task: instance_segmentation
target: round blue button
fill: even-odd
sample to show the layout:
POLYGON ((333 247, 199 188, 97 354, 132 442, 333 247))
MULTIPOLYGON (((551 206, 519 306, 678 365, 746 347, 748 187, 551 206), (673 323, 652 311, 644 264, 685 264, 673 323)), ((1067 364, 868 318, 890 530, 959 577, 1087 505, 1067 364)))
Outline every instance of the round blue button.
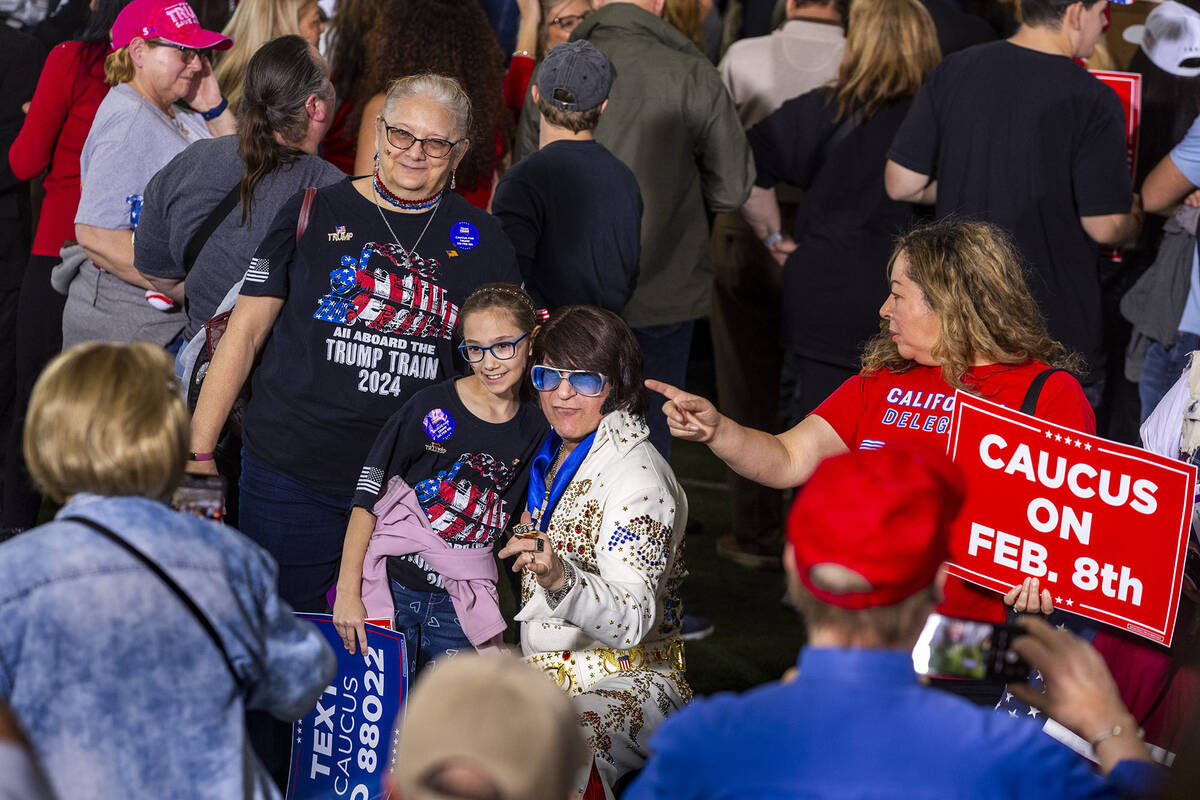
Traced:
POLYGON ((435 442, 443 442, 447 440, 453 435, 455 428, 455 423, 451 415, 446 410, 438 408, 427 413, 423 420, 423 428, 428 437, 435 442))
POLYGON ((478 246, 480 239, 479 231, 472 223, 465 221, 460 221, 455 223, 450 230, 450 240, 455 247, 464 250, 471 250, 478 246))

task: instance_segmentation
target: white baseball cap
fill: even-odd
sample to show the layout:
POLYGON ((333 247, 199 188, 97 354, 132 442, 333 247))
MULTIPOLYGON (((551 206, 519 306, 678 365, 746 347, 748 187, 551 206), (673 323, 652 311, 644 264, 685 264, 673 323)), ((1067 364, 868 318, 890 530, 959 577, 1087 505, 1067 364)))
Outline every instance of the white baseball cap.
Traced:
POLYGON ((1123 31, 1123 38, 1130 43, 1138 44, 1154 64, 1168 73, 1182 77, 1194 77, 1200 74, 1200 13, 1179 3, 1170 0, 1162 3, 1150 12, 1144 25, 1133 25, 1123 31))

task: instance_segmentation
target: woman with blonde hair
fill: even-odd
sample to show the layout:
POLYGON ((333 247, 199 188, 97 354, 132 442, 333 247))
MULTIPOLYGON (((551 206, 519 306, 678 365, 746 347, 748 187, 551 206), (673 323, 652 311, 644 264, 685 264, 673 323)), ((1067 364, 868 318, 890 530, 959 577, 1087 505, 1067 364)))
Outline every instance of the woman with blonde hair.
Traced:
POLYGON ((284 35, 299 35, 315 47, 319 45, 320 37, 324 29, 325 17, 315 0, 241 0, 222 33, 233 39, 234 45, 219 58, 213 71, 223 94, 236 111, 242 99, 242 85, 250 59, 264 43, 284 35))
MULTIPOLYGON (((860 372, 844 382, 800 423, 778 436, 746 428, 719 413, 709 401, 652 380, 646 385, 669 398, 664 408, 673 435, 705 443, 736 472, 750 479, 779 489, 804 484, 822 460, 855 449, 874 449, 898 443, 925 444, 944 450, 958 389, 1085 433, 1095 433, 1095 418, 1079 384, 1069 371, 1077 371, 1081 361, 1050 336, 1030 293, 1016 248, 1002 229, 987 223, 948 219, 922 226, 899 236, 886 265, 891 293, 878 311, 884 322, 864 350, 860 372)), ((952 616, 1003 622, 1005 608, 995 594, 950 577, 940 612, 952 616)), ((1036 578, 1006 598, 1020 609, 1049 605, 1049 593, 1039 593, 1036 578)))
POLYGON ((335 660, 322 635, 310 624, 297 619, 275 591, 276 565, 267 553, 232 528, 172 510, 166 503, 183 476, 189 429, 187 410, 174 385, 172 359, 160 348, 146 343, 116 344, 94 342, 76 346, 52 360, 33 389, 24 438, 25 456, 33 479, 52 499, 65 504, 52 521, 0 545, 0 614, 0 692, 25 727, 59 797, 170 797, 184 791, 190 797, 266 799, 281 796, 248 748, 244 711, 256 708, 290 720, 305 715, 335 674, 335 660), (113 737, 113 726, 142 734, 113 737))
MULTIPOLYGON (((780 417, 796 422, 856 371, 861 344, 876 331, 876 309, 885 287, 884 270, 894 235, 912 225, 913 206, 888 199, 882 179, 890 144, 923 80, 941 58, 932 18, 919 0, 855 0, 848 13, 848 30, 841 62, 833 82, 790 100, 747 132, 757 167, 756 184, 741 213, 784 270, 775 279, 780 298, 779 323, 784 355, 780 386, 780 417), (779 182, 802 188, 789 232, 784 230, 775 187, 779 182)), ((777 530, 743 522, 718 541, 719 555, 749 568, 777 569, 782 542, 777 530)))

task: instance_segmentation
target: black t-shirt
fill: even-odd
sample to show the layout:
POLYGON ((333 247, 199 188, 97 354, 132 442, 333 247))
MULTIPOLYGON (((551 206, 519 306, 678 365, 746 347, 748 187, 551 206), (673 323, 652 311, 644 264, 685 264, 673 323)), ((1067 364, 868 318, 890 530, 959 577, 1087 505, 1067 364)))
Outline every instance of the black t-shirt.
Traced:
MULTIPOLYGON (((354 504, 371 510, 393 477, 398 475, 413 488, 436 533, 455 547, 490 547, 523 508, 528 478, 528 466, 549 427, 536 402, 523 402, 514 418, 504 423, 489 423, 473 415, 460 400, 453 378, 416 392, 384 425, 364 463, 354 497, 354 504)), ((388 575, 413 590, 436 591, 443 588, 441 579, 418 555, 388 558, 388 575)))
POLYGON ((597 141, 553 141, 507 170, 497 187, 492 208, 514 246, 526 287, 538 302, 551 309, 571 304, 590 304, 620 313, 633 293, 639 272, 641 223, 643 203, 637 181, 631 170, 597 141))
POLYGON ((974 46, 947 58, 933 71, 896 136, 888 158, 909 169, 937 178, 937 213, 991 221, 1011 231, 1031 271, 1030 288, 1049 324, 1051 334, 1096 365, 1101 355, 1101 316, 1097 245, 1083 229, 1079 217, 1128 213, 1132 199, 1122 108, 1114 92, 1070 59, 1023 48, 1005 41, 974 46))
POLYGON ((244 444, 253 456, 320 492, 347 497, 354 491, 354 480, 383 423, 417 390, 445 379, 454 369, 452 338, 461 304, 476 287, 490 281, 521 282, 512 248, 496 220, 449 191, 434 211, 411 215, 382 211, 359 194, 348 179, 317 191, 306 230, 297 247, 295 235, 303 191, 284 204, 247 269, 241 295, 283 297, 285 301, 262 353, 244 423, 244 444), (407 251, 419 239, 411 267, 393 240, 392 230, 407 251))
POLYGON ((786 102, 775 112, 752 128, 747 135, 755 157, 758 187, 769 188, 782 181, 804 189, 795 214, 792 234, 799 248, 788 258, 783 271, 782 315, 784 344, 807 357, 853 369, 858 367, 862 344, 879 330, 879 309, 887 294, 886 266, 894 237, 912 223, 912 205, 888 199, 883 179, 887 150, 911 103, 907 99, 887 106, 859 124, 834 121, 837 107, 823 87, 786 102))
POLYGON ((963 11, 954 0, 922 0, 935 25, 939 46, 944 56, 972 46, 997 39, 996 31, 983 19, 963 11))

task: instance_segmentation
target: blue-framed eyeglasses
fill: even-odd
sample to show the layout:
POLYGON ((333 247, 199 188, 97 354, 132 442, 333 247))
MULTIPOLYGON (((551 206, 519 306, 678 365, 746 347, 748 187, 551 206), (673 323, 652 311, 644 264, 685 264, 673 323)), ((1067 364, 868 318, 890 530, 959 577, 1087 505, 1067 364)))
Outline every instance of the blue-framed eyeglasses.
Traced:
POLYGON ((555 390, 564 378, 578 394, 589 397, 595 397, 602 393, 607 382, 606 376, 596 371, 584 370, 562 369, 545 365, 534 365, 531 371, 531 377, 534 388, 543 392, 555 390))
POLYGON ((528 331, 516 339, 511 341, 497 342, 489 346, 485 346, 465 343, 458 345, 458 349, 463 358, 470 363, 477 363, 483 360, 485 354, 489 353, 498 360, 509 360, 516 354, 516 345, 528 336, 528 331))

